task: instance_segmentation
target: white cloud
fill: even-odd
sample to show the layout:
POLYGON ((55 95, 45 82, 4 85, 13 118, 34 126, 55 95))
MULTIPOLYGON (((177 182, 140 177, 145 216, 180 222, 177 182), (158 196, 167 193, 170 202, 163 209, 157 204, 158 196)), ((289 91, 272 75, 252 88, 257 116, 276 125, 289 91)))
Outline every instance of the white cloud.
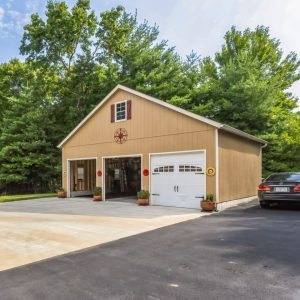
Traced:
POLYGON ((26 1, 25 4, 27 10, 29 10, 33 11, 37 9, 37 2, 35 1, 26 1))
MULTIPOLYGON (((24 25, 28 23, 30 21, 30 17, 31 13, 27 12, 22 12, 12 9, 4 9, 4 8, 0 6, 0 28, 1 38, 6 38, 4 37, 12 36, 16 34, 20 36, 22 34, 24 25)), ((7 5, 5 6, 7 7, 11 7, 11 5, 7 5)), ((10 1, 10 4, 14 2, 10 1)))
POLYGON ((211 55, 220 49, 223 42, 223 37, 225 33, 233 24, 239 29, 254 28, 258 25, 262 25, 269 26, 271 34, 282 41, 282 47, 286 52, 295 51, 300 53, 300 40, 296 38, 296 31, 300 26, 300 18, 297 16, 300 9, 300 1, 296 0, 257 0, 228 0, 224 1, 216 0, 192 0, 188 1, 184 0, 177 0, 170 8, 163 17, 163 22, 158 22, 161 30, 161 35, 169 40, 171 45, 173 43, 181 54, 188 54, 191 50, 195 50, 201 54, 206 55, 211 55))
POLYGON ((8 9, 10 9, 12 7, 14 0, 6 0, 6 3, 5 4, 8 9))
MULTIPOLYGON (((213 56, 215 52, 219 51, 224 41, 224 35, 234 24, 239 30, 243 30, 248 27, 252 29, 259 25, 270 26, 270 33, 272 37, 280 39, 282 48, 286 54, 294 50, 300 57, 300 40, 298 37, 298 30, 300 27, 300 20, 299 16, 300 6, 300 0, 185 0, 108 0, 104 1, 92 0, 91 3, 93 8, 98 12, 120 4, 124 6, 129 11, 133 12, 137 8, 139 20, 148 19, 150 24, 158 23, 160 30, 160 37, 169 41, 169 45, 176 46, 176 50, 183 56, 187 55, 193 50, 204 56, 213 56)), ((295 94, 300 96, 300 82, 295 84, 291 90, 295 94)), ((73 4, 74 0, 69 0, 69 4, 73 4)))
MULTIPOLYGON (((159 17, 163 19, 157 21, 160 26, 161 36, 169 40, 170 45, 175 45, 178 52, 184 56, 194 50, 203 56, 213 56, 215 52, 220 50, 223 43, 225 32, 229 30, 232 25, 236 26, 238 30, 243 30, 249 27, 253 29, 259 25, 269 26, 271 36, 280 40, 282 48, 286 54, 294 50, 300 57, 300 39, 297 38, 300 25, 299 10, 300 12, 300 0, 294 0, 231 0, 222 1, 218 0, 186 0, 170 1, 166 0, 165 4, 169 3, 169 8, 164 10, 164 15, 159 17)), ((300 97, 300 82, 297 82, 291 89, 292 92, 300 97)), ((146 18, 145 12, 139 9, 146 18)))
POLYGON ((36 12, 40 10, 43 1, 35 0, 29 0, 25 2, 25 4, 27 11, 32 12, 36 12))
MULTIPOLYGON (((297 31, 300 27, 300 19, 298 15, 300 10, 300 0, 191 0, 101 0, 91 0, 91 5, 97 15, 102 11, 120 4, 125 6, 126 10, 133 12, 137 9, 139 20, 148 19, 150 24, 159 24, 161 38, 169 40, 169 46, 175 46, 180 55, 184 56, 193 50, 204 56, 212 56, 215 52, 220 50, 224 40, 224 34, 234 24, 240 31, 248 27, 253 29, 258 25, 270 26, 271 36, 280 39, 282 48, 286 54, 292 50, 300 55, 300 42, 297 31)), ((4 5, 0 6, 0 29, 1 35, 14 35, 21 36, 23 26, 30 21, 30 15, 36 11, 43 17, 47 0, 26 0, 22 1, 6 0, 4 5)), ((300 97, 300 82, 294 85, 291 91, 300 97)), ((67 0, 68 6, 72 7, 77 0, 67 0)))
POLYGON ((8 10, 7 13, 10 18, 13 25, 12 29, 17 33, 21 34, 23 30, 24 25, 25 25, 30 22, 30 13, 22 13, 18 11, 14 10, 8 10))
POLYGON ((9 22, 5 22, 5 16, 6 12, 4 8, 0 6, 0 33, 4 36, 6 35, 6 31, 10 26, 11 24, 9 22))
POLYGON ((0 6, 0 22, 2 22, 4 15, 5 12, 3 8, 0 6))

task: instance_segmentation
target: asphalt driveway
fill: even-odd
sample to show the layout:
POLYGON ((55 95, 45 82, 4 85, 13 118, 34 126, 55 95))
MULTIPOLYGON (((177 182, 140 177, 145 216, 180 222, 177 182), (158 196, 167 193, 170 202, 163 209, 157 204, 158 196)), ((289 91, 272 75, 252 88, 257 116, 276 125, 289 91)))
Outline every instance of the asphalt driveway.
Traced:
POLYGON ((161 299, 252 299, 273 300, 300 299, 300 211, 284 209, 261 210, 256 203, 250 203, 211 216, 193 220, 133 236, 75 253, 65 255, 41 262, 6 271, 0 273, 0 282, 1 300, 12 299, 32 300, 37 299, 140 299, 154 300, 161 299))
POLYGON ((89 198, 62 199, 50 198, 0 203, 0 271, 55 256, 112 241, 169 225, 199 217, 205 215, 198 210, 149 206, 147 207, 139 207, 135 203, 119 202, 94 202, 89 198))

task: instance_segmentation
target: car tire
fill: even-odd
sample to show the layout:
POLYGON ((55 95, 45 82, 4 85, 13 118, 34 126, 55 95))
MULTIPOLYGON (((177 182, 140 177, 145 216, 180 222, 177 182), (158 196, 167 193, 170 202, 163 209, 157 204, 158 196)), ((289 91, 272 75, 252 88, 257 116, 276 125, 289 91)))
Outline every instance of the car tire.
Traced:
POLYGON ((260 207, 264 209, 270 208, 269 203, 264 203, 260 202, 260 207))

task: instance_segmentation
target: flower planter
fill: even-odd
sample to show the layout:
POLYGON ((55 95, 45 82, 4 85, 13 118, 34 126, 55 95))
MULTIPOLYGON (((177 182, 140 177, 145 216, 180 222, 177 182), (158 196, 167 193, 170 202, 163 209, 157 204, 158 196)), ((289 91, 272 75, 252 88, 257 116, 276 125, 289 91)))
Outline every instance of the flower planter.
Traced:
POLYGON ((149 205, 149 200, 147 199, 138 199, 138 205, 142 206, 146 206, 149 205))
POLYGON ((66 197, 66 193, 63 191, 59 191, 61 192, 57 192, 57 197, 60 198, 65 198, 66 197))
POLYGON ((94 201, 102 201, 102 196, 100 195, 94 195, 93 198, 94 201))
POLYGON ((138 192, 137 195, 138 200, 137 201, 138 205, 144 206, 149 205, 149 191, 145 190, 142 190, 138 192))
POLYGON ((202 202, 201 200, 201 207, 202 211, 208 211, 213 212, 211 211, 215 210, 216 206, 214 201, 207 201, 203 200, 202 202))

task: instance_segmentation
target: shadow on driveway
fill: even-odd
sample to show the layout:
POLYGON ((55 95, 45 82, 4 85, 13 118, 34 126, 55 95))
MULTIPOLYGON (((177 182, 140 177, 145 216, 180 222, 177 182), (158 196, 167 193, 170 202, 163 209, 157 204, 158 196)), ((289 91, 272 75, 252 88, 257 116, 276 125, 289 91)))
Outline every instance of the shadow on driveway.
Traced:
POLYGON ((166 299, 239 299, 248 300, 252 299, 293 300, 300 299, 300 217, 299 210, 283 209, 264 210, 259 208, 255 202, 216 214, 159 229, 74 253, 65 255, 38 263, 0 273, 1 300, 8 299, 73 299, 147 299, 151 300, 166 299))
POLYGON ((300 275, 300 207, 296 205, 282 205, 269 209, 262 209, 256 205, 247 205, 241 210, 241 206, 224 212, 219 216, 212 216, 211 223, 215 218, 219 219, 219 225, 214 234, 214 238, 206 241, 208 245, 220 248, 226 244, 227 251, 221 254, 224 259, 242 261, 248 265, 259 264, 265 269, 275 268, 276 269, 280 268, 286 271, 291 275, 300 275), (228 222, 231 226, 226 226, 228 222))

